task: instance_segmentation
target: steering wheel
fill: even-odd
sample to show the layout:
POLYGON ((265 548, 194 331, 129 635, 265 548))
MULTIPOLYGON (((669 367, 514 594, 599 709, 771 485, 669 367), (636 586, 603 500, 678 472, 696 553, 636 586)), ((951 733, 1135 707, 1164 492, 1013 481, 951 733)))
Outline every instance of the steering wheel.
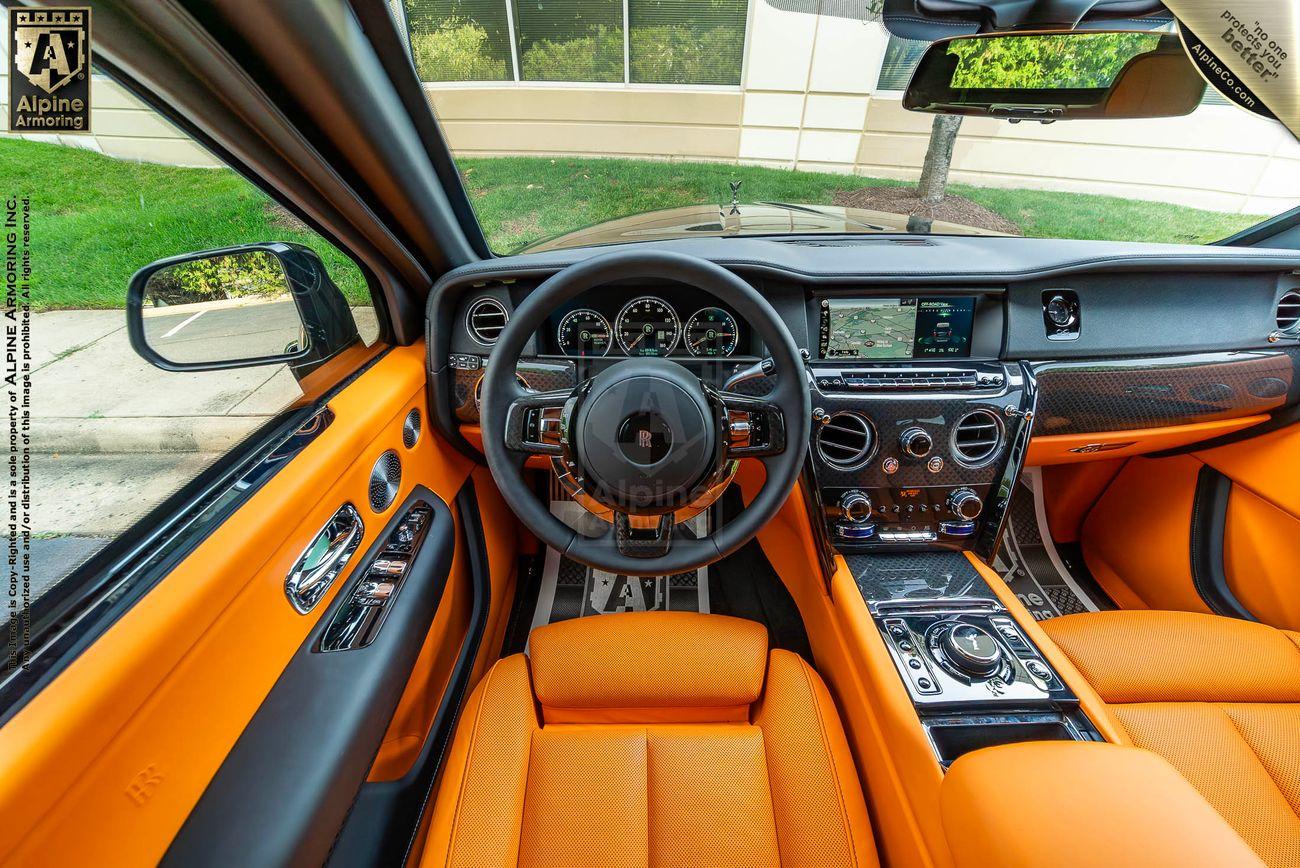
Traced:
POLYGON ((800 474, 810 427, 811 403, 802 357, 785 323, 758 291, 733 273, 707 260, 675 252, 628 250, 599 255, 561 270, 530 293, 500 333, 482 381, 480 412, 486 461, 501 492, 520 520, 544 543, 582 564, 625 575, 666 575, 692 570, 719 560, 752 539, 783 505, 800 474), (703 290, 733 308, 760 336, 778 374, 774 389, 764 399, 716 390, 683 366, 662 357, 633 357, 615 363, 571 390, 540 392, 528 390, 517 381, 516 369, 522 350, 554 311, 583 292, 612 281, 663 278, 703 290), (613 521, 598 538, 580 534, 554 516, 525 483, 524 466, 532 455, 550 456, 556 469, 581 488, 578 499, 605 512, 613 521), (720 496, 742 457, 761 460, 767 473, 761 491, 736 518, 706 537, 673 532, 690 507, 720 496))

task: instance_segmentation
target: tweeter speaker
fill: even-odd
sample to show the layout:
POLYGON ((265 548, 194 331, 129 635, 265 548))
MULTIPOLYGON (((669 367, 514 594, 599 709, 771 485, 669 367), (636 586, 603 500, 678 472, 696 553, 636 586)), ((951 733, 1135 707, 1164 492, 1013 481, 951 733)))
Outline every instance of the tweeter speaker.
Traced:
POLYGON ((388 450, 379 457, 372 470, 369 482, 369 505, 374 512, 381 513, 387 510, 392 504, 400 488, 402 470, 400 457, 394 450, 388 450))

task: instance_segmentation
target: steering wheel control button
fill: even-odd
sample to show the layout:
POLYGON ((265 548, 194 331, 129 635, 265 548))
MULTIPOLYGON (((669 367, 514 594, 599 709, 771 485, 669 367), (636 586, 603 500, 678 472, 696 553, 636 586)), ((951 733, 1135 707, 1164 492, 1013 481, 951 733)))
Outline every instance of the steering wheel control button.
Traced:
POLYGON ((638 464, 647 466, 656 464, 663 460, 669 453, 673 438, 673 432, 661 416, 653 412, 637 412, 627 417, 618 431, 618 441, 623 454, 630 460, 638 464))
POLYGON ((941 624, 937 629, 937 646, 942 658, 962 673, 975 678, 987 678, 992 676, 1000 669, 1003 662, 1002 648, 992 634, 978 626, 966 623, 941 624))
POLYGON ((910 426, 900 434, 900 447, 904 455, 910 458, 919 460, 925 458, 933 448, 933 440, 930 434, 918 426, 910 426))

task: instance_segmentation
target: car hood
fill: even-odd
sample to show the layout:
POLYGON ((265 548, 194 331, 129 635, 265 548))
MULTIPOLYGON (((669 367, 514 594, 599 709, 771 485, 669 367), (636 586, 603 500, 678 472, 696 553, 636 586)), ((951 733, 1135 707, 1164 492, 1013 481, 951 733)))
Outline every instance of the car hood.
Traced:
POLYGON ((1005 233, 941 221, 931 221, 927 232, 914 226, 910 229, 908 215, 840 206, 758 202, 727 206, 703 204, 646 212, 601 223, 532 244, 519 251, 529 253, 582 246, 694 237, 721 237, 751 235, 810 234, 871 234, 894 233, 980 235, 1001 235, 1005 233))

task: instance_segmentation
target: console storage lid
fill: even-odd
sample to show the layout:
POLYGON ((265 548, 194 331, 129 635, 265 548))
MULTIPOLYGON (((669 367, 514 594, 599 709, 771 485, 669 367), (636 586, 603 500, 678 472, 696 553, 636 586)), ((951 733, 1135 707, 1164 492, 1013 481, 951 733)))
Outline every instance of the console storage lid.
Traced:
POLYGON ((1141 749, 1102 743, 1054 741, 1003 745, 965 754, 952 765, 940 789, 942 825, 957 868, 994 865, 1012 868, 1047 865, 1084 868, 1132 864, 1137 853, 1146 866, 1263 866, 1254 852, 1177 771, 1158 755, 1141 749))

